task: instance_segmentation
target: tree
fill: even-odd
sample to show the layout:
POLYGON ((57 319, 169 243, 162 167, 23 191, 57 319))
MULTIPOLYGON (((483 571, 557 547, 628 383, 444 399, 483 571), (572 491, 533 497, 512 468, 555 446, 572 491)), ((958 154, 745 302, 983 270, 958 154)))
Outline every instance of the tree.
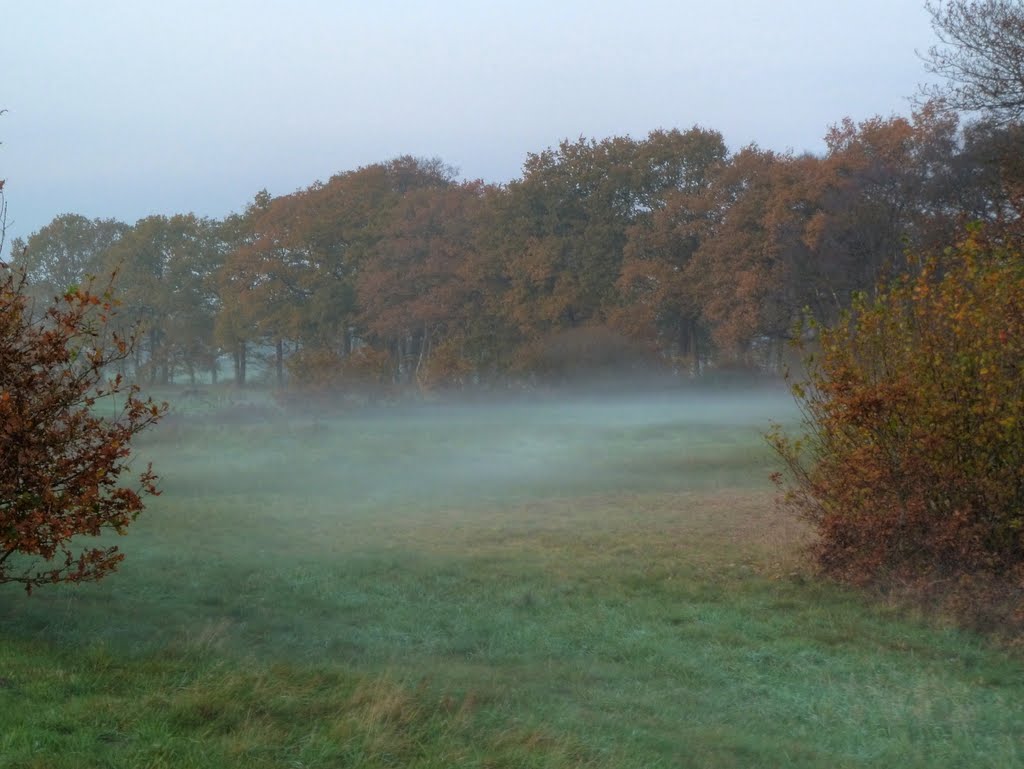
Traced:
MULTIPOLYGON (((379 240, 393 210, 405 196, 422 189, 448 187, 455 172, 438 160, 404 156, 337 175, 329 180, 285 196, 257 200, 240 222, 244 231, 219 274, 221 296, 237 335, 237 328, 246 328, 252 340, 274 345, 278 383, 283 384, 285 341, 292 341, 298 347, 337 351, 338 355, 306 356, 308 360, 330 361, 350 354, 358 316, 356 281, 366 259, 379 240)), ((221 335, 229 327, 222 321, 218 324, 221 335)))
POLYGON ((637 142, 629 137, 615 137, 598 142, 581 138, 574 142, 564 141, 556 148, 527 156, 522 179, 509 184, 501 198, 499 223, 507 256, 510 289, 507 310, 511 319, 529 340, 562 330, 605 320, 606 309, 614 304, 627 228, 635 219, 641 203, 642 186, 637 162, 637 142))
POLYGON ((710 180, 725 161, 728 153, 721 134, 696 127, 686 132, 652 132, 641 148, 641 160, 649 176, 651 193, 645 203, 650 212, 628 229, 623 263, 618 286, 624 300, 614 315, 615 325, 633 337, 646 340, 656 339, 663 352, 691 363, 699 360, 701 343, 706 335, 700 323, 700 305, 696 297, 696 284, 686 267, 700 243, 692 225, 702 207, 701 197, 707 190, 710 180))
POLYGON ((657 247, 646 238, 652 219, 674 198, 698 192, 706 183, 708 169, 725 158, 726 149, 719 133, 695 127, 687 131, 654 131, 641 141, 624 135, 597 141, 581 138, 527 157, 523 178, 510 184, 497 199, 498 246, 506 255, 508 289, 503 313, 524 338, 524 351, 535 350, 548 335, 557 347, 562 332, 578 327, 611 325, 634 337, 650 339, 658 332, 679 337, 679 326, 686 324, 686 310, 669 317, 677 308, 674 256, 652 253, 657 247))
MULTIPOLYGON (((171 380, 175 366, 182 363, 193 376, 197 366, 210 366, 217 355, 213 347, 213 318, 216 302, 211 280, 222 258, 217 225, 189 214, 169 217, 156 215, 140 220, 104 253, 107 271, 117 271, 122 278, 119 298, 123 301, 122 320, 141 324, 145 333, 147 361, 150 382, 166 384, 171 380)), ((140 348, 137 363, 142 363, 140 348)))
POLYGON ((932 18, 932 25, 941 43, 929 48, 925 61, 929 71, 950 81, 945 89, 933 89, 943 94, 953 108, 966 111, 981 111, 1000 121, 1015 121, 1024 116, 1024 8, 1018 0, 950 0, 944 3, 928 2, 926 7, 932 18))
POLYGON ((803 238, 804 228, 816 209, 807 181, 818 162, 815 157, 783 155, 750 146, 738 152, 713 172, 708 188, 688 203, 692 213, 678 223, 674 238, 691 239, 699 245, 685 264, 684 279, 692 285, 691 291, 719 351, 728 357, 754 364, 758 346, 768 342, 774 366, 778 363, 783 343, 807 302, 799 293, 802 288, 800 279, 811 253, 803 238))
POLYGON ((59 296, 70 286, 82 284, 89 275, 103 274, 101 260, 104 252, 128 232, 128 225, 112 219, 89 219, 81 215, 68 213, 58 216, 43 228, 31 234, 25 243, 16 238, 12 243, 12 264, 26 273, 34 295, 46 300, 59 296))
POLYGON ((910 118, 871 118, 857 124, 846 118, 827 133, 825 156, 778 154, 747 147, 711 170, 708 184, 694 194, 670 198, 667 206, 652 215, 649 228, 639 228, 628 249, 644 258, 629 260, 625 274, 645 289, 641 299, 658 300, 664 318, 699 314, 722 354, 738 354, 774 367, 781 361, 782 344, 806 308, 824 325, 836 320, 857 291, 871 290, 883 274, 893 274, 905 268, 904 253, 908 247, 922 253, 939 250, 951 241, 963 216, 992 216, 1005 207, 982 157, 990 142, 975 142, 967 156, 957 117, 929 103, 910 118), (770 349, 774 361, 762 357, 770 349))
POLYGON ((379 341, 395 352, 399 381, 412 380, 437 384, 455 382, 471 368, 469 359, 475 340, 476 321, 482 313, 479 277, 479 217, 490 190, 478 181, 438 188, 425 188, 408 192, 392 214, 380 241, 371 252, 359 275, 358 294, 361 311, 360 322, 372 340, 379 341))
POLYGON ((224 252, 221 266, 211 277, 209 286, 215 298, 216 311, 213 328, 213 338, 220 348, 231 354, 235 386, 244 387, 247 382, 247 369, 249 348, 254 332, 247 318, 245 298, 250 284, 250 279, 245 270, 237 270, 236 257, 238 252, 250 246, 255 238, 255 221, 269 210, 273 199, 265 189, 257 193, 241 214, 232 214, 221 222, 218 239, 222 245, 224 252))
POLYGON ((812 360, 808 380, 793 387, 805 416, 805 435, 792 440, 777 430, 768 437, 788 469, 787 503, 819 528, 818 560, 828 573, 857 583, 889 578, 940 579, 980 573, 1004 577, 1024 569, 1024 269, 1018 246, 990 240, 976 227, 961 244, 941 255, 922 259, 913 272, 897 279, 871 297, 862 293, 837 325, 820 329, 820 353, 812 360))
POLYGON ((123 557, 116 546, 86 547, 77 538, 81 536, 97 536, 109 529, 122 535, 143 509, 141 494, 157 494, 156 477, 150 466, 140 473, 133 488, 122 483, 122 476, 129 471, 130 439, 159 420, 167 407, 138 397, 138 387, 126 385, 120 374, 106 381, 105 371, 131 354, 131 340, 109 329, 113 306, 109 289, 96 294, 90 286, 72 286, 41 313, 33 312, 34 302, 26 295, 26 278, 6 269, 0 281, 0 583, 21 583, 27 591, 44 584, 96 580, 115 569, 123 557))
POLYGON ((942 249, 953 239, 968 196, 979 187, 972 179, 956 176, 961 144, 957 117, 930 103, 908 117, 873 117, 856 124, 848 118, 831 128, 826 135, 827 154, 814 164, 807 180, 814 210, 802 237, 814 255, 803 278, 806 301, 819 321, 834 322, 856 292, 871 289, 883 273, 893 274, 906 268, 904 255, 908 248, 921 253, 942 249))

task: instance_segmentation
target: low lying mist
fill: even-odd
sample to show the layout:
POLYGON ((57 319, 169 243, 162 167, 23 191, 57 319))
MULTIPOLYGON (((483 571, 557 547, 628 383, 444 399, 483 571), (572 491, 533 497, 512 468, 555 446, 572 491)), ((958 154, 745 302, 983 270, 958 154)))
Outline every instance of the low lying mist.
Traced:
POLYGON ((526 654, 549 657, 578 644, 582 627, 607 610, 591 593, 596 585, 642 579, 655 552, 664 569, 702 569, 708 560, 776 550, 768 487, 773 458, 761 435, 772 419, 786 421, 796 415, 790 396, 777 390, 706 392, 678 390, 640 395, 565 394, 506 402, 391 405, 331 413, 288 413, 258 391, 244 393, 249 402, 202 404, 168 391, 173 415, 139 440, 136 461, 152 461, 162 488, 126 537, 109 537, 127 556, 117 576, 92 587, 45 590, 7 610, 7 626, 73 642, 101 640, 134 654, 167 646, 287 659, 340 660, 359 665, 401 665, 419 675, 468 656, 497 666, 526 654))
POLYGON ((529 400, 377 406, 341 412, 326 408, 291 415, 259 400, 234 406, 231 410, 189 411, 182 406, 141 445, 142 453, 153 460, 167 494, 193 496, 244 493, 276 494, 336 501, 340 510, 387 510, 389 505, 422 506, 461 504, 471 500, 521 499, 536 496, 573 496, 621 491, 669 490, 726 485, 759 485, 766 482, 770 457, 761 437, 772 421, 791 421, 796 415, 791 397, 779 388, 742 391, 678 391, 630 395, 560 394, 529 400))

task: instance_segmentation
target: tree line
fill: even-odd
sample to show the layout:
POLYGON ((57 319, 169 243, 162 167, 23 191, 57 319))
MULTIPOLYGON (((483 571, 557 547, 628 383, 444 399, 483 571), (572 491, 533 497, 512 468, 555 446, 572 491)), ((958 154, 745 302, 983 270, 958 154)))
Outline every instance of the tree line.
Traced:
POLYGON ((731 153, 718 132, 709 129, 657 130, 640 139, 622 136, 568 141, 527 157, 520 178, 503 185, 461 180, 442 160, 402 157, 344 172, 288 195, 257 194, 242 212, 217 221, 188 214, 148 217, 133 224, 66 213, 11 248, 15 265, 25 270, 37 294, 58 295, 93 276, 118 271, 119 323, 140 325, 143 333, 132 360, 137 374, 152 383, 168 382, 176 375, 218 374, 218 360, 231 359, 235 382, 245 384, 253 355, 266 357, 276 384, 465 386, 564 375, 573 370, 660 362, 691 374, 728 362, 768 371, 778 367, 784 342, 807 312, 827 324, 849 305, 852 294, 905 267, 903 254, 943 247, 963 220, 992 221, 1015 215, 1019 190, 1022 129, 1016 122, 962 122, 929 103, 910 116, 843 121, 829 130, 824 154, 780 153, 751 145, 731 153))

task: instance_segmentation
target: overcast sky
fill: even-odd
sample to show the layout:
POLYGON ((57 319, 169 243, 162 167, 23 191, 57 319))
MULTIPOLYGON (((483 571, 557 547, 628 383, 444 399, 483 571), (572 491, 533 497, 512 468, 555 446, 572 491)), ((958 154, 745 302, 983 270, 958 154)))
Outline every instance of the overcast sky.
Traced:
POLYGON ((148 214, 188 212, 217 217, 242 208, 261 187, 282 195, 338 172, 404 154, 441 157, 467 177, 499 182, 518 177, 525 156, 572 137, 644 136, 650 129, 699 126, 721 130, 732 149, 753 142, 772 149, 821 150, 826 127, 842 118, 909 113, 908 100, 926 76, 915 50, 925 51, 933 37, 921 0, 558 0, 288 0, 115 0, 8 0, 2 10, 3 60, 0 90, 0 178, 7 178, 8 237, 26 236, 65 211, 133 222, 148 214))

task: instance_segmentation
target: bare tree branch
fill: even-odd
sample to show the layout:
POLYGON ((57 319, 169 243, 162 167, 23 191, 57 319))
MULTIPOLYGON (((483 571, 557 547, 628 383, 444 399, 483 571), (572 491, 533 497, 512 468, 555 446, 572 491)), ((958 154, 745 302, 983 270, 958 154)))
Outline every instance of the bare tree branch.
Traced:
POLYGON ((925 7, 932 17, 931 24, 940 42, 930 47, 923 57, 928 71, 945 79, 947 84, 923 89, 924 98, 939 98, 955 110, 985 113, 988 118, 1003 122, 1013 122, 1024 116, 1024 4, 1019 0, 927 0, 925 7))

